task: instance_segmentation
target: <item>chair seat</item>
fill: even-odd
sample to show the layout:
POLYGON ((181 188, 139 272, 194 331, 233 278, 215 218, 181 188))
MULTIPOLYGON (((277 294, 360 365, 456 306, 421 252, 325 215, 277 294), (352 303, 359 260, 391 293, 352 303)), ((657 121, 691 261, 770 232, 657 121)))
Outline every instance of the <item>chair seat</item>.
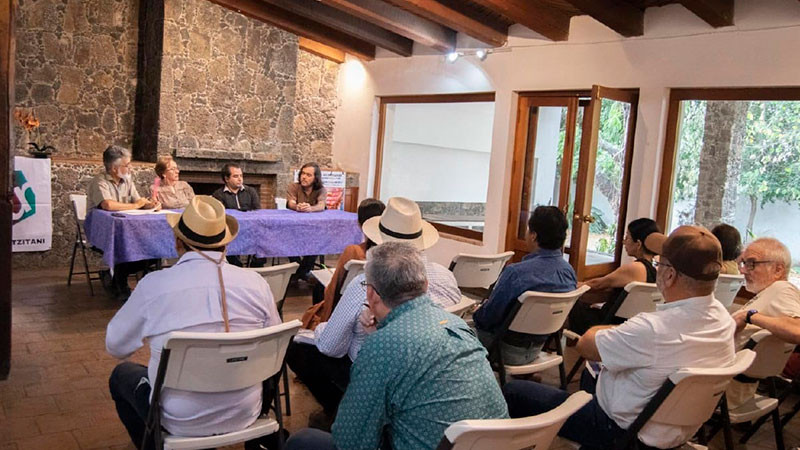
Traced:
POLYGON ((167 435, 164 438, 164 449, 202 449, 218 447, 226 445, 231 445, 274 433, 278 430, 279 426, 278 422, 272 418, 264 417, 258 419, 250 426, 246 429, 225 434, 203 437, 186 437, 167 435))
POLYGON ((534 361, 525 365, 505 365, 506 374, 511 375, 519 375, 536 373, 557 366, 562 363, 563 359, 562 356, 546 352, 541 352, 534 361))
POLYGON ((756 394, 756 395, 745 403, 734 409, 730 409, 729 414, 731 423, 741 423, 750 421, 759 418, 775 409, 779 403, 778 399, 773 398, 756 394))

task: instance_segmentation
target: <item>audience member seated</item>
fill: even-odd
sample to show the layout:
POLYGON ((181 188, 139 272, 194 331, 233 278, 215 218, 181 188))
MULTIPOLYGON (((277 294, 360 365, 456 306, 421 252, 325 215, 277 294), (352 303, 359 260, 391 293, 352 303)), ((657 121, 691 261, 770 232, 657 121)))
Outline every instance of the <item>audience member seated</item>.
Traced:
MULTIPOLYGON (((326 204, 327 190, 323 185, 320 167, 314 161, 303 165, 299 171, 297 181, 289 184, 287 188, 287 208, 299 212, 319 212, 325 210, 326 204)), ((308 280, 309 273, 313 268, 318 255, 307 255, 302 257, 291 257, 289 261, 299 262, 300 265, 296 273, 299 279, 308 280)))
MULTIPOLYGON (((553 293, 568 292, 576 289, 576 275, 573 269, 563 257, 562 250, 565 241, 568 224, 564 214, 555 206, 540 206, 535 209, 528 222, 528 232, 526 238, 530 251, 521 262, 507 266, 501 274, 490 296, 473 315, 475 325, 479 339, 488 348, 510 313, 519 296, 527 290, 553 293)), ((535 359, 548 337, 531 335, 509 331, 504 337, 501 345, 504 363, 514 365, 521 365, 529 363, 535 359)))
MULTIPOLYGON (((132 180, 131 173, 131 155, 128 150, 112 144, 103 153, 103 163, 106 171, 92 179, 88 188, 87 201, 88 209, 97 208, 109 211, 121 211, 145 208, 161 208, 158 202, 140 196, 132 180)), ((127 281, 129 275, 145 269, 153 262, 149 260, 115 264, 113 279, 107 270, 100 273, 104 285, 117 300, 126 301, 131 291, 127 281)))
MULTIPOLYGON (((363 243, 347 246, 339 258, 333 276, 330 282, 324 289, 323 295, 319 295, 317 286, 322 290, 322 284, 317 284, 313 293, 313 297, 321 297, 320 301, 312 297, 312 305, 302 316, 303 327, 312 330, 320 323, 328 320, 338 301, 336 293, 339 292, 347 274, 344 268, 345 264, 351 260, 364 260, 368 249, 375 245, 371 240, 365 239, 363 243)), ((358 221, 361 227, 368 218, 382 215, 385 205, 379 200, 372 198, 367 198, 360 203, 358 209, 358 221)))
MULTIPOLYGON (((238 224, 235 218, 226 215, 222 204, 209 196, 196 196, 181 215, 175 214, 166 217, 176 236, 176 247, 182 255, 174 266, 147 275, 139 282, 129 300, 110 321, 107 329, 106 346, 109 353, 118 358, 127 358, 141 347, 145 339, 150 345, 149 367, 125 361, 113 370, 109 381, 110 391, 120 418, 136 446, 141 442, 150 405, 151 380, 155 379, 162 348, 168 334, 173 331, 214 332, 243 331, 276 325, 281 322, 269 287, 259 274, 224 263, 225 246, 234 239, 238 231, 238 224)), ((251 426, 262 410, 262 388, 260 384, 243 390, 220 393, 179 392, 168 389, 163 390, 161 403, 163 410, 162 425, 172 434, 184 436, 205 436, 236 431, 251 426)))
MULTIPOLYGON (((665 301, 655 312, 638 314, 621 325, 594 326, 582 336, 577 347, 578 352, 590 361, 599 361, 601 366, 595 389, 593 376, 586 370, 581 381, 582 389, 595 393, 594 399, 566 421, 558 435, 579 443, 583 449, 606 449, 626 431, 670 374, 682 368, 715 368, 732 364, 735 355, 733 341, 735 323, 726 310, 712 295, 722 262, 722 251, 718 241, 705 227, 683 226, 676 229, 663 244, 663 249, 650 247, 662 255, 658 266, 656 282, 665 301)), ((504 392, 511 417, 525 417, 549 411, 565 401, 569 394, 559 389, 528 381, 514 380, 505 385, 504 392)), ((683 444, 696 432, 697 428, 648 423, 639 434, 639 439, 646 445, 658 448, 671 448, 683 444)))
MULTIPOLYGON (((221 177, 225 185, 215 191, 212 196, 221 202, 226 209, 233 209, 241 211, 250 211, 257 210, 261 208, 259 196, 258 192, 253 188, 244 184, 243 172, 238 164, 229 163, 224 165, 221 171, 221 177)), ((240 256, 235 255, 227 256, 228 262, 240 267, 244 265, 240 256)), ((256 258, 256 262, 250 266, 259 267, 263 266, 266 260, 265 258, 256 258)))
POLYGON ((155 171, 160 181, 156 187, 155 183, 151 188, 151 196, 159 201, 164 209, 180 209, 185 208, 194 196, 194 192, 192 188, 187 182, 179 180, 180 171, 176 163, 171 156, 163 156, 158 159, 155 167, 155 171))
MULTIPOLYGON (((788 337, 786 325, 800 322, 800 290, 787 280, 791 266, 791 254, 786 246, 774 238, 761 238, 752 241, 740 255, 739 268, 745 279, 745 288, 756 295, 733 315, 737 323, 737 332, 735 340, 737 350, 744 348, 751 336, 761 328, 765 328, 780 338, 795 343, 790 332, 788 337)), ((758 385, 754 383, 741 383, 734 380, 726 392, 730 406, 734 408, 751 398, 758 385)))
POLYGON ((290 438, 287 444, 288 449, 434 449, 450 424, 465 419, 491 419, 507 417, 507 409, 486 357, 486 352, 470 329, 461 319, 438 308, 427 294, 427 269, 420 252, 407 243, 389 242, 370 249, 366 269, 366 300, 378 324, 378 329, 365 340, 361 355, 353 364, 351 378, 334 423, 332 435, 318 430, 302 430, 290 438))
POLYGON ((742 245, 740 233, 735 227, 727 224, 720 224, 711 229, 712 233, 720 241, 723 253, 723 265, 721 274, 732 275, 740 275, 737 260, 741 253, 741 249, 742 245))
MULTIPOLYGON (((332 420, 349 380, 351 364, 355 361, 367 332, 360 318, 361 314, 369 315, 365 322, 374 321, 367 307, 367 288, 365 282, 365 274, 361 274, 350 282, 327 322, 320 323, 314 331, 313 343, 299 343, 293 340, 287 351, 287 363, 324 409, 310 416, 310 423, 325 428, 332 420)), ((422 219, 418 205, 412 201, 401 197, 393 197, 388 200, 386 208, 381 216, 371 218, 364 223, 362 229, 367 238, 377 244, 394 241, 407 243, 421 251, 434 245, 438 239, 438 233, 434 227, 422 219)), ((440 265, 430 262, 422 256, 428 281, 427 294, 436 306, 445 307, 457 304, 462 297, 453 273, 440 265)))
POLYGON ((629 283, 634 281, 652 283, 656 280, 656 271, 652 263, 654 257, 657 253, 645 244, 646 239, 653 233, 660 233, 659 228, 653 220, 646 218, 640 218, 629 223, 623 242, 626 253, 636 260, 622 265, 606 276, 589 280, 584 283, 592 288, 579 299, 570 313, 569 318, 569 329, 581 335, 592 326, 600 324, 612 308, 624 299, 625 292, 623 288, 629 283), (592 308, 592 304, 605 302, 602 308, 592 308))

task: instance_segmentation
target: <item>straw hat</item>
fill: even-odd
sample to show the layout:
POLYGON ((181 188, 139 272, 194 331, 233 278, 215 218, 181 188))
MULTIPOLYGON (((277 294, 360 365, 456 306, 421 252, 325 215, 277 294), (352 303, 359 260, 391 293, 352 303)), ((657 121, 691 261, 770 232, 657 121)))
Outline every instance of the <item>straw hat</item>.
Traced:
POLYGON ((166 218, 175 235, 187 243, 200 248, 214 248, 224 246, 233 240, 238 232, 238 222, 234 217, 225 214, 224 205, 212 196, 198 195, 191 200, 182 214, 169 214, 166 218))
POLYGON ((371 240, 377 244, 392 241, 406 242, 421 250, 429 248, 438 241, 439 235, 436 229, 429 223, 422 219, 419 207, 414 201, 401 197, 393 197, 388 200, 386 208, 381 216, 368 219, 362 226, 363 233, 371 240))

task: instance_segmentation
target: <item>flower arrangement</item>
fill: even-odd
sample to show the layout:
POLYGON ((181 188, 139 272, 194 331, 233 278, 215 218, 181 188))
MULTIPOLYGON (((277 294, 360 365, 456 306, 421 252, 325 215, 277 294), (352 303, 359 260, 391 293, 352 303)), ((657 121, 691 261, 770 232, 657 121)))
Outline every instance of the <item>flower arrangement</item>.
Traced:
POLYGON ((33 111, 27 112, 21 109, 17 109, 14 114, 14 116, 17 121, 26 131, 28 138, 29 153, 33 156, 39 158, 48 158, 55 150, 55 148, 49 145, 41 145, 37 142, 41 137, 41 132, 39 131, 40 123, 39 119, 35 117, 33 111), (31 133, 35 131, 37 135, 35 139, 31 138, 31 133))

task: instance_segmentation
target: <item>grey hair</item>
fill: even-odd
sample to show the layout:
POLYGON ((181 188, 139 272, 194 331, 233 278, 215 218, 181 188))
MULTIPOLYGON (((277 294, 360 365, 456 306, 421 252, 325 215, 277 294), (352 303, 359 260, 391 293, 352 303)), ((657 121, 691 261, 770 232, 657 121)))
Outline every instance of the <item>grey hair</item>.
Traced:
POLYGON ((107 147, 103 153, 103 163, 105 167, 106 172, 110 172, 113 168, 119 165, 120 161, 124 158, 130 158, 132 154, 128 150, 122 147, 116 145, 112 145, 107 147))
POLYGON ((762 237, 751 242, 747 247, 756 246, 763 251, 765 255, 765 259, 783 265, 784 269, 783 279, 788 281, 788 275, 790 271, 792 264, 791 254, 788 248, 781 242, 775 238, 767 237, 762 237))
POLYGON ((367 253, 367 261, 365 269, 366 280, 377 292, 386 306, 394 308, 425 293, 427 285, 427 276, 425 267, 420 251, 407 243, 399 242, 387 242, 370 249, 367 253))

